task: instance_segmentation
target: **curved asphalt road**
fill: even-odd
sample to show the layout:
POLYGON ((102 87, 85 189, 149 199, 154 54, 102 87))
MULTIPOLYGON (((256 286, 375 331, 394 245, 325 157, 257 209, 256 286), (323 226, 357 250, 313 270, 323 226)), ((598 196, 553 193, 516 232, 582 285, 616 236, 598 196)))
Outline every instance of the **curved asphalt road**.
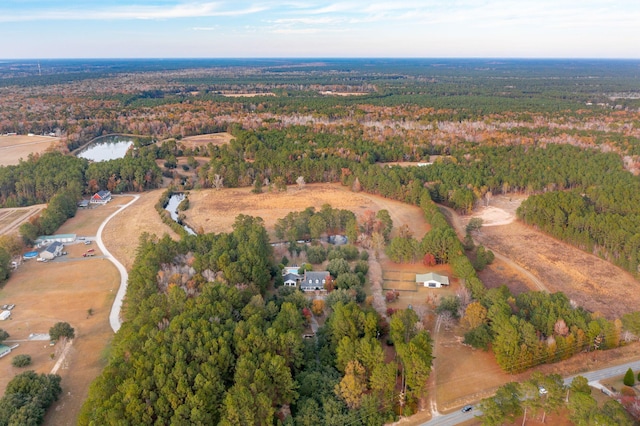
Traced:
POLYGON ((124 297, 126 293, 128 277, 128 274, 125 268, 106 248, 102 240, 102 233, 107 223, 114 217, 123 210, 138 200, 140 196, 138 195, 130 195, 134 197, 133 200, 126 204, 119 207, 120 208, 107 217, 100 226, 97 233, 96 240, 97 243, 104 256, 114 264, 118 270, 121 278, 120 285, 113 303, 109 318, 110 324, 114 332, 117 332, 121 326, 120 313, 124 297))

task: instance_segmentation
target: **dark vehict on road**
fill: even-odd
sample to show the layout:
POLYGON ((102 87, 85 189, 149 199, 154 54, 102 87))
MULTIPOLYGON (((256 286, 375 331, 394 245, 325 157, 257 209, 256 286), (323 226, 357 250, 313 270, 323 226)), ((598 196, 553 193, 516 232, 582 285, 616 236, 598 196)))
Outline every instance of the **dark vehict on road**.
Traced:
POLYGON ((472 410, 473 408, 473 406, 469 405, 464 406, 461 410, 461 412, 466 413, 472 410))

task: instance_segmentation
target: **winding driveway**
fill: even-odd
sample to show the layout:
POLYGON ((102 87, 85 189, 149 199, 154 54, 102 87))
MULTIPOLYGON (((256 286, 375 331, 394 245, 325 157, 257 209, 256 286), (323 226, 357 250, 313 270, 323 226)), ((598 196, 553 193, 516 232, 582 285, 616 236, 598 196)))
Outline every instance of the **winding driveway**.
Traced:
POLYGON ((119 207, 119 209, 114 212, 105 219, 100 226, 97 233, 96 241, 105 258, 112 262, 116 267, 120 274, 120 285, 113 303, 109 318, 110 324, 114 332, 117 332, 120 328, 122 324, 120 317, 120 313, 124 297, 126 293, 128 277, 128 274, 124 266, 108 251, 103 242, 102 237, 102 233, 105 227, 110 220, 123 210, 138 200, 140 195, 127 195, 135 197, 128 203, 119 207))

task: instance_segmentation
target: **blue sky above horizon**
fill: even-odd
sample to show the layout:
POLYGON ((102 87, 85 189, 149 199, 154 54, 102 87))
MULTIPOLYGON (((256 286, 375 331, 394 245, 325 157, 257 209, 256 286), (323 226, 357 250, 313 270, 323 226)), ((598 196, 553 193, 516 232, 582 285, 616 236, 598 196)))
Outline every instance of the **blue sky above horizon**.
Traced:
POLYGON ((109 0, 99 1, 57 0, 1 0, 0 5, 0 58, 55 58, 262 57, 502 57, 525 58, 640 58, 640 0, 411 0, 271 1, 109 0))

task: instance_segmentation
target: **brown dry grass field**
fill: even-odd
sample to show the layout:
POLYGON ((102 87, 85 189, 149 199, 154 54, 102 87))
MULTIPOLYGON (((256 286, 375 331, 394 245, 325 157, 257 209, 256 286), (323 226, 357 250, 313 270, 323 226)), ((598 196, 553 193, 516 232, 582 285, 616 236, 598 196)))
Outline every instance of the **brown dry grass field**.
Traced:
MULTIPOLYGON (((491 202, 493 209, 488 209, 489 217, 485 222, 492 226, 484 226, 473 236, 477 241, 504 254, 508 254, 509 258, 537 277, 552 292, 562 291, 580 306, 593 312, 599 312, 611 319, 618 318, 640 304, 640 283, 630 274, 606 261, 546 235, 517 221, 505 219, 505 213, 513 218, 516 209, 524 197, 495 197, 491 202)), ((527 279, 503 263, 497 262, 480 275, 490 287, 503 284, 513 288, 516 293, 521 292, 527 283, 527 279)), ((470 217, 465 217, 462 223, 467 223, 470 217)), ((480 211, 479 217, 484 217, 480 211)))
POLYGON ((36 136, 15 135, 11 136, 0 136, 0 166, 14 165, 18 164, 20 159, 26 160, 30 153, 41 153, 54 146, 60 139, 55 137, 43 136, 36 136))
POLYGON ((285 217, 290 211, 300 211, 312 206, 319 210, 323 204, 330 204, 333 208, 348 209, 360 216, 367 210, 377 211, 381 209, 387 209, 394 223, 395 230, 405 223, 411 228, 415 235, 421 237, 429 228, 419 207, 413 206, 362 192, 356 193, 339 184, 309 184, 302 189, 292 186, 285 192, 265 192, 261 194, 252 194, 250 188, 190 191, 190 207, 186 212, 186 221, 193 229, 208 232, 230 232, 237 214, 246 214, 262 218, 271 238, 275 241, 274 228, 277 219, 285 217))
POLYGON ((17 234, 20 226, 23 223, 33 216, 37 214, 46 207, 46 204, 40 204, 27 207, 13 208, 6 208, 0 209, 0 235, 9 234, 17 234))
POLYGON ((218 133, 206 134, 186 137, 177 142, 187 148, 191 148, 208 145, 210 143, 216 146, 224 145, 229 144, 233 137, 232 135, 226 132, 222 132, 218 133))
MULTIPOLYGON (((120 214, 116 215, 107 225, 102 234, 104 243, 112 254, 130 271, 134 261, 140 235, 145 232, 151 234, 156 234, 159 238, 166 233, 174 239, 178 239, 178 235, 169 227, 161 221, 160 217, 154 207, 161 195, 166 189, 158 189, 140 194, 140 198, 120 214)), ((123 196, 122 204, 131 201, 129 197, 123 196)))
MULTIPOLYGON (((47 414, 45 424, 54 425, 75 425, 78 412, 88 392, 89 385, 99 374, 104 366, 103 352, 113 335, 108 319, 111 306, 119 281, 119 275, 115 267, 108 261, 101 258, 96 244, 91 245, 97 252, 98 257, 90 258, 81 257, 89 246, 78 243, 65 246, 68 255, 46 263, 31 261, 24 262, 5 284, 0 292, 0 302, 16 304, 10 319, 2 323, 2 328, 8 331, 11 336, 9 340, 18 340, 20 346, 8 356, 0 360, 0 393, 4 392, 6 386, 13 376, 25 370, 11 367, 11 359, 18 354, 30 354, 33 360, 31 368, 38 372, 49 373, 60 357, 61 343, 50 348, 47 341, 25 341, 31 333, 47 333, 50 327, 60 321, 68 322, 75 329, 76 337, 57 374, 61 375, 63 393, 47 414), (93 310, 92 315, 87 314, 89 309, 93 310)), ((76 217, 67 222, 59 231, 95 235, 98 225, 113 209, 113 205, 78 211, 76 217)))

